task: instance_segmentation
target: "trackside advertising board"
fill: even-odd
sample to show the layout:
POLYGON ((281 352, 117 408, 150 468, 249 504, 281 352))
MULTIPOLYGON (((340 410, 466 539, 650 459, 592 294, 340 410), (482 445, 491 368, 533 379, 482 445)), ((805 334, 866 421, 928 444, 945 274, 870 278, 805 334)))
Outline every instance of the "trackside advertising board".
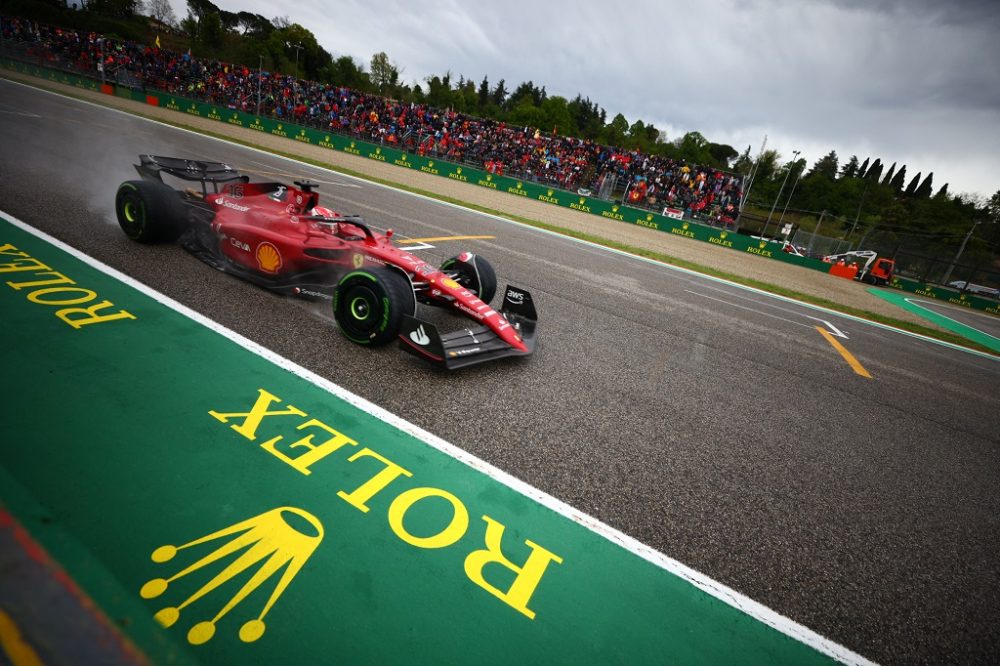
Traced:
POLYGON ((6 390, 0 436, 0 501, 155 662, 225 663, 689 663, 804 664, 863 659, 486 465, 454 447, 13 220, 0 219, 0 301, 6 390))

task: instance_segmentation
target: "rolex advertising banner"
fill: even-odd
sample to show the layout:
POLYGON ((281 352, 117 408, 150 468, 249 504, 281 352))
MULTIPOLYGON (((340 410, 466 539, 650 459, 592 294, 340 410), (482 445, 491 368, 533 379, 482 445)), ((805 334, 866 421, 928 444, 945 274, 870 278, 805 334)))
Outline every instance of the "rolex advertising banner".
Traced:
POLYGON ((14 516, 153 663, 268 664, 674 663, 829 664, 829 642, 734 593, 635 543, 571 509, 392 415, 14 220, 0 220, 0 335, 7 379, 0 433, 0 507, 14 516))

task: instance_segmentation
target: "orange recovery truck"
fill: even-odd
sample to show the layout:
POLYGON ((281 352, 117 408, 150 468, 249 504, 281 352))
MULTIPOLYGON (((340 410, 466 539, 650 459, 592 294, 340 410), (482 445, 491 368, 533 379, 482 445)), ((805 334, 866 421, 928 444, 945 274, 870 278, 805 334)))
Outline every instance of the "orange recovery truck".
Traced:
POLYGON ((876 252, 868 250, 857 250, 823 257, 824 262, 831 264, 829 273, 840 277, 859 280, 874 285, 886 285, 891 281, 894 268, 894 260, 878 256, 876 252))

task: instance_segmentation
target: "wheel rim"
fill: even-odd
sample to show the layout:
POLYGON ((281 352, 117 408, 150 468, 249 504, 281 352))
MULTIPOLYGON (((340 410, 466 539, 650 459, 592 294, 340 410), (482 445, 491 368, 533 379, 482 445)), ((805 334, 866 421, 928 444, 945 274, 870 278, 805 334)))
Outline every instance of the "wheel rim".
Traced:
POLYGON ((368 338, 377 328, 381 319, 380 303, 378 295, 366 284, 356 284, 349 287, 344 295, 342 325, 350 337, 359 337, 368 338))
POLYGON ((124 215, 126 219, 129 223, 135 223, 138 218, 138 211, 135 202, 129 200, 125 202, 124 209, 124 215))
POLYGON ((358 321, 362 321, 366 320, 371 309, 368 301, 361 297, 355 297, 350 304, 350 312, 354 319, 358 321))

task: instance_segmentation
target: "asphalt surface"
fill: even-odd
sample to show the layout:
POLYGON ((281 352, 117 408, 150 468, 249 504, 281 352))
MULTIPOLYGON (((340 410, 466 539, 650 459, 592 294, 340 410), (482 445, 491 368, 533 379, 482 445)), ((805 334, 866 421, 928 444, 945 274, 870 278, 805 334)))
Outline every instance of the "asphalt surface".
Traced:
MULTIPOLYGON (((0 208, 550 494, 867 657, 886 663, 991 663, 1000 655, 1000 497, 1000 362, 478 214, 0 81, 0 208), (364 215, 374 227, 395 229, 399 238, 492 235, 496 239, 442 242, 419 253, 434 264, 467 248, 491 259, 501 286, 509 282, 531 290, 539 311, 539 347, 534 356, 446 374, 394 349, 361 350, 340 337, 323 305, 282 298, 211 269, 176 246, 142 246, 129 242, 115 224, 112 198, 140 152, 224 161, 273 181, 305 177, 320 182, 324 205, 364 215), (873 377, 860 377, 814 327, 845 333, 839 340, 873 377)), ((435 321, 456 327, 462 322, 437 313, 435 321)))

